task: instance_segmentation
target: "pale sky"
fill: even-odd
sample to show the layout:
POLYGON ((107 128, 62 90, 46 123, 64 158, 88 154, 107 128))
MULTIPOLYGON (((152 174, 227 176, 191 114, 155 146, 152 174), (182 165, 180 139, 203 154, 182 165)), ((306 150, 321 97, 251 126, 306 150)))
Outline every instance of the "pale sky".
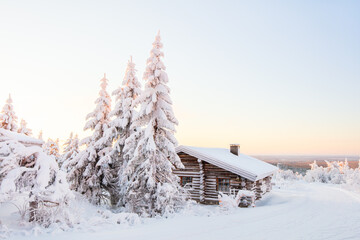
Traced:
POLYGON ((110 93, 121 84, 128 59, 131 54, 138 70, 138 76, 144 86, 142 75, 156 33, 160 29, 164 45, 165 63, 169 77, 174 110, 179 122, 176 136, 180 144, 207 147, 227 147, 231 143, 240 143, 242 153, 250 154, 360 154, 360 1, 160 1, 22 1, 0 0, 0 102, 1 108, 11 92, 16 114, 26 120, 36 136, 42 128, 45 137, 66 139, 71 131, 83 137, 91 133, 84 133, 85 116, 95 108, 94 101, 98 96, 100 80, 105 71, 110 82, 108 89, 110 93))

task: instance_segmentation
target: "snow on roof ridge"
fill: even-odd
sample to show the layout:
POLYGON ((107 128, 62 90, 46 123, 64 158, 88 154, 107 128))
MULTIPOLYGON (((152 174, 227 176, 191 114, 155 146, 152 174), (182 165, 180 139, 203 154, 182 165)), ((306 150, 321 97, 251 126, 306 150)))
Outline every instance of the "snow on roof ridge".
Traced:
POLYGON ((278 168, 272 165, 260 160, 250 156, 240 153, 239 156, 232 154, 229 149, 223 148, 213 148, 197 147, 181 145, 176 148, 177 153, 182 151, 186 153, 191 154, 200 159, 208 162, 214 165, 239 175, 244 177, 253 181, 261 179, 274 173, 278 168))

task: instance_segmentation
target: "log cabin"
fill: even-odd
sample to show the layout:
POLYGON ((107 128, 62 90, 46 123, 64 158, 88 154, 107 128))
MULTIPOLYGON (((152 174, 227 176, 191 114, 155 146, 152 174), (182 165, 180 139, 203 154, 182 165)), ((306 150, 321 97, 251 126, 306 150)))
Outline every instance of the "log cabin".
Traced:
MULTIPOLYGON (((252 191, 255 195, 255 200, 260 200, 264 194, 271 191, 271 178, 278 168, 272 165, 255 158, 240 153, 238 144, 231 144, 230 149, 216 148, 207 148, 187 146, 177 146, 176 151, 182 162, 185 168, 183 169, 175 169, 174 173, 180 177, 180 182, 182 186, 188 189, 191 199, 206 204, 219 204, 218 198, 219 192, 227 194, 236 194, 240 190, 252 191)), ((250 205, 251 199, 248 198, 241 202, 240 207, 246 207, 250 205)))

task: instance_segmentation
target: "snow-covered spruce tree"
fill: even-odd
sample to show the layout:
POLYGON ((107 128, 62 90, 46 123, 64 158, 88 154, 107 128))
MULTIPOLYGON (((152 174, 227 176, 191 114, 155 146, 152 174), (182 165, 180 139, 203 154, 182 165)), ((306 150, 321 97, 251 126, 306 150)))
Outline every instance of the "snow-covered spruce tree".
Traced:
POLYGON ((72 183, 71 188, 83 194, 94 204, 100 204, 102 200, 110 194, 112 190, 112 180, 111 167, 109 164, 110 158, 101 158, 109 154, 112 148, 112 139, 105 136, 105 132, 109 129, 109 116, 111 108, 111 99, 106 90, 108 83, 105 74, 101 81, 101 89, 99 93, 99 96, 95 102, 96 106, 94 111, 87 115, 86 119, 88 120, 83 130, 92 130, 93 134, 81 141, 81 145, 86 145, 86 149, 82 151, 74 158, 64 163, 64 167, 70 170, 68 174, 68 180, 72 183))
POLYGON ((112 206, 120 204, 123 205, 122 201, 119 204, 119 200, 123 199, 124 192, 121 186, 122 186, 121 180, 122 172, 129 159, 136 147, 136 142, 132 141, 126 141, 136 130, 131 124, 137 113, 135 109, 136 107, 135 100, 141 92, 141 85, 136 76, 135 64, 133 63, 132 58, 130 58, 123 81, 121 86, 112 93, 116 99, 116 104, 114 109, 111 113, 111 116, 115 118, 110 123, 111 128, 109 130, 110 136, 115 142, 112 150, 110 154, 112 161, 112 169, 115 183, 114 187, 117 192, 111 200, 112 206))
MULTIPOLYGON (((61 168, 64 162, 69 162, 76 157, 79 152, 79 142, 78 135, 75 135, 75 137, 73 137, 73 133, 71 132, 69 139, 67 139, 63 146, 64 146, 64 150, 59 160, 59 165, 61 168)), ((66 172, 68 172, 68 169, 64 169, 66 168, 62 169, 66 172)))
POLYGON ((17 133, 13 133, 4 129, 0 129, 0 201, 24 201, 30 205, 26 209, 26 216, 30 222, 38 222, 44 226, 48 226, 53 223, 60 223, 71 224, 71 215, 68 209, 68 203, 73 196, 70 190, 67 182, 65 173, 60 170, 54 158, 44 153, 42 148, 38 146, 40 141, 36 139, 33 139, 17 133), (27 143, 27 147, 22 143, 25 139, 27 143))
POLYGON ((63 149, 64 154, 69 151, 71 150, 71 146, 73 139, 73 132, 71 132, 69 137, 65 142, 63 145, 64 149, 64 151, 63 149))
POLYGON ((49 138, 45 144, 43 146, 44 151, 47 155, 52 156, 55 158, 56 162, 59 162, 60 155, 59 144, 59 139, 58 139, 55 141, 49 138))
POLYGON ((133 128, 140 128, 143 133, 138 143, 133 157, 128 163, 123 176, 128 178, 126 189, 125 203, 128 210, 150 217, 167 214, 173 212, 184 203, 185 199, 184 190, 179 184, 179 178, 172 173, 173 168, 184 168, 176 152, 175 148, 177 141, 174 136, 175 127, 178 123, 174 115, 172 108, 172 102, 169 95, 170 90, 167 85, 168 77, 165 71, 165 67, 161 59, 163 53, 161 50, 162 46, 159 33, 155 39, 147 64, 144 79, 146 83, 144 92, 135 101, 141 104, 140 112, 133 123, 133 128))
POLYGON ((12 131, 16 131, 18 127, 17 126, 17 117, 15 113, 13 108, 11 95, 9 95, 9 97, 6 102, 6 103, 3 107, 2 111, 0 115, 0 128, 4 128, 4 129, 12 131))
POLYGON ((18 129, 18 133, 24 134, 28 136, 31 136, 32 134, 32 130, 28 128, 27 129, 27 124, 25 120, 23 118, 20 123, 20 128, 18 129))

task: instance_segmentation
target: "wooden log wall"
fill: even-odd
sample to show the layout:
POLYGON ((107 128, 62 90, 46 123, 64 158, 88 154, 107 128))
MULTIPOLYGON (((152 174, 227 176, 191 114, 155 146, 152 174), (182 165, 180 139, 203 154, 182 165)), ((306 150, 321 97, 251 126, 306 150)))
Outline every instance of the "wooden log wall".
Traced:
POLYGON ((192 189, 189 190, 190 198, 194 200, 200 201, 200 169, 198 161, 197 162, 198 159, 194 157, 184 153, 178 153, 179 157, 180 157, 185 169, 177 169, 173 171, 176 175, 181 177, 184 176, 188 177, 192 177, 192 189))

